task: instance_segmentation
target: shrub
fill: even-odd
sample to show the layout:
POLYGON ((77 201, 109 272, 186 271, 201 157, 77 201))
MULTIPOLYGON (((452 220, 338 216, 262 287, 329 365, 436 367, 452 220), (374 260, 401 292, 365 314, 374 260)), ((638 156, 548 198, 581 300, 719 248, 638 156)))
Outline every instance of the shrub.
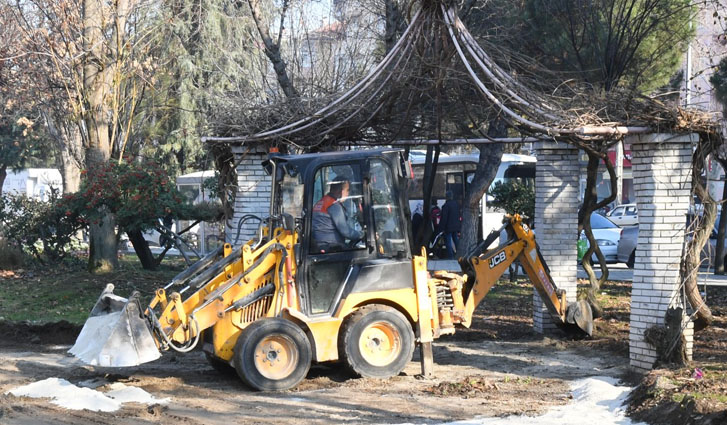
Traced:
POLYGON ((181 208, 184 199, 166 173, 159 165, 152 162, 126 162, 122 163, 108 162, 100 166, 83 171, 81 186, 77 193, 64 198, 64 204, 70 217, 76 215, 89 222, 100 220, 106 211, 115 215, 120 231, 145 231, 155 227, 159 218, 172 215, 181 208))
POLYGON ((494 199, 491 203, 492 207, 501 208, 509 214, 520 214, 528 217, 528 222, 532 222, 534 218, 535 195, 533 186, 519 180, 509 180, 505 182, 498 181, 490 190, 490 194, 494 199))
POLYGON ((66 211, 63 202, 56 191, 52 191, 48 201, 43 201, 28 197, 24 194, 6 194, 0 195, 0 224, 2 224, 2 236, 6 239, 8 246, 30 254, 41 260, 45 259, 53 261, 61 260, 70 252, 71 244, 77 231, 86 224, 83 219, 66 211))
POLYGON ((15 247, 8 244, 8 243, 4 238, 0 237, 0 269, 8 269, 12 270, 23 266, 24 262, 24 255, 22 251, 15 247))
POLYGON ((108 162, 83 172, 80 190, 75 194, 64 197, 62 203, 68 217, 90 223, 100 220, 106 212, 115 215, 119 232, 127 233, 144 268, 151 269, 155 268, 160 260, 154 260, 142 232, 156 228, 161 218, 167 221, 175 219, 200 220, 210 221, 219 219, 221 208, 212 203, 206 203, 202 206, 189 204, 166 172, 159 164, 152 162, 108 162))

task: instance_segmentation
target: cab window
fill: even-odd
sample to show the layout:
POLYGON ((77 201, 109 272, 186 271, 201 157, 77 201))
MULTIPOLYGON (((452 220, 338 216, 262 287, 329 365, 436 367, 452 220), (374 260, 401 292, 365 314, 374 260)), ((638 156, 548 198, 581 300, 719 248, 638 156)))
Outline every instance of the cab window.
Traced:
POLYGON ((324 253, 360 249, 365 248, 362 196, 362 184, 360 168, 357 164, 347 164, 322 167, 317 170, 314 178, 312 207, 311 244, 310 248, 312 253, 324 253))
POLYGON ((371 160, 370 165, 370 185, 376 245, 376 250, 381 257, 395 257, 408 252, 405 234, 405 229, 401 220, 402 215, 399 205, 398 196, 394 182, 394 176, 390 167, 387 163, 381 160, 371 160))

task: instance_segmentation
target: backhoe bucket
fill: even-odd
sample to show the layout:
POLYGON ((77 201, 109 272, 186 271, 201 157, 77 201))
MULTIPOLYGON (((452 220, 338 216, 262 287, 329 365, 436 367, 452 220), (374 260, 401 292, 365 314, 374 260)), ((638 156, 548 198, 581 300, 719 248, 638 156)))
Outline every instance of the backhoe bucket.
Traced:
POLYGON ((161 356, 160 352, 150 330, 147 319, 143 315, 139 300, 139 293, 134 291, 128 300, 113 294, 114 284, 108 284, 96 303, 82 329, 74 345, 69 352, 87 364, 106 367, 121 367, 134 366, 155 360, 161 356))
POLYGON ((579 300, 576 302, 568 305, 566 312, 566 323, 572 325, 571 327, 575 329, 576 333, 581 331, 590 336, 592 335, 593 325, 593 319, 592 310, 589 303, 585 300, 579 300))

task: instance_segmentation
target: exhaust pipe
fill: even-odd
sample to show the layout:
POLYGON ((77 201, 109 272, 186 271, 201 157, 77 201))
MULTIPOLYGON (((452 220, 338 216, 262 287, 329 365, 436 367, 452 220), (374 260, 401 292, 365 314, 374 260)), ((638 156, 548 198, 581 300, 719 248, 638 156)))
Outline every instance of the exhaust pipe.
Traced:
POLYGON ((161 355, 147 319, 144 315, 140 303, 140 294, 136 291, 127 299, 113 294, 114 284, 108 284, 95 304, 74 345, 68 352, 72 354, 89 365, 107 367, 123 367, 134 366, 158 359, 161 355))

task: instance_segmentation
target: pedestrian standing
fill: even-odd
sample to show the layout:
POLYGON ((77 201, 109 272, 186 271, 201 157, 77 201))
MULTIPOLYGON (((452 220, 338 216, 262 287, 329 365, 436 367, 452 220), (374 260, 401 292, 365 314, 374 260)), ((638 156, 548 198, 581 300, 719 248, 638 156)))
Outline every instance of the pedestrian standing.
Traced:
POLYGON ((444 233, 447 251, 449 260, 455 258, 456 248, 459 238, 459 233, 461 230, 461 213, 459 203, 454 197, 452 190, 446 192, 447 199, 442 209, 440 224, 440 230, 444 233))

